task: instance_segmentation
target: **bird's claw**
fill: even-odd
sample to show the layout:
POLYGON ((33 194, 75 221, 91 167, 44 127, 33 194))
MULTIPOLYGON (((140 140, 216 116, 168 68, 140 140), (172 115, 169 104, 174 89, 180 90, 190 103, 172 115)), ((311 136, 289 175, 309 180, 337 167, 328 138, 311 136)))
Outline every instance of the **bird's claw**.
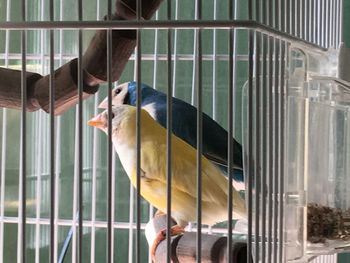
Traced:
MULTIPOLYGON (((162 241, 166 239, 166 235, 167 229, 163 229, 157 233, 157 235, 154 241, 150 250, 152 261, 155 262, 155 256, 156 250, 158 246, 162 241)), ((185 232, 184 228, 178 225, 175 225, 170 228, 171 236, 175 236, 181 234, 182 234, 185 232)))

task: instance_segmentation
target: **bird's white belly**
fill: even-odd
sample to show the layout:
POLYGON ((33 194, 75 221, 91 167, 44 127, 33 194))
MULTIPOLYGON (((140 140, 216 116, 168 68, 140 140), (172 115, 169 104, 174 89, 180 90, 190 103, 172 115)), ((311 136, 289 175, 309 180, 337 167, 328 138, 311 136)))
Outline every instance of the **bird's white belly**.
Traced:
POLYGON ((127 174, 130 180, 131 180, 131 177, 130 177, 134 170, 136 166, 136 150, 131 148, 129 146, 118 142, 118 143, 113 144, 115 145, 115 150, 116 150, 123 167, 127 174))

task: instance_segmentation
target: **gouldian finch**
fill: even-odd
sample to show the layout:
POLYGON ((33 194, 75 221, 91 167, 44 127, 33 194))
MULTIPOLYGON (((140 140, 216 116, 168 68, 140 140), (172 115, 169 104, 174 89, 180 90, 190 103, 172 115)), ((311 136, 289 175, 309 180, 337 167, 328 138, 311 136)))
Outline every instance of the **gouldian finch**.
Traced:
MULTIPOLYGON (((159 210, 165 213, 167 206, 166 156, 166 130, 149 115, 147 111, 141 109, 141 161, 141 196, 159 210)), ((172 134, 172 183, 171 192, 172 196, 171 209, 171 215, 177 223, 176 229, 182 229, 190 222, 196 221, 197 178, 196 165, 196 150, 190 145, 176 136, 172 134)), ((136 143, 136 107, 128 105, 112 107, 112 142, 123 166, 133 186, 136 187, 136 158, 137 154, 136 143)), ((227 205, 228 193, 228 179, 203 155, 202 160, 202 223, 209 225, 228 220, 228 209, 227 205)), ((233 215, 235 219, 245 218, 246 214, 245 203, 237 190, 233 188, 233 215)), ((88 121, 89 125, 96 127, 107 133, 108 129, 108 112, 105 111, 88 121)))
MULTIPOLYGON (((226 175, 227 171, 228 135, 227 131, 207 115, 203 112, 203 147, 202 151, 204 156, 212 162, 226 175)), ((173 113, 172 132, 177 136, 195 148, 197 147, 196 121, 197 115, 197 109, 191 105, 179 99, 172 97, 172 103, 173 113)), ((152 117, 164 127, 166 127, 166 112, 167 108, 166 101, 167 95, 144 84, 141 84, 141 107, 147 111, 152 117)), ((124 104, 135 106, 136 102, 137 83, 135 81, 126 83, 120 85, 113 90, 112 96, 112 105, 116 106, 124 104)), ((237 190, 245 190, 243 171, 242 156, 242 146, 232 137, 233 149, 233 162, 234 166, 233 177, 233 184, 237 190)), ((99 106, 101 108, 107 109, 108 101, 108 97, 101 102, 99 106)))

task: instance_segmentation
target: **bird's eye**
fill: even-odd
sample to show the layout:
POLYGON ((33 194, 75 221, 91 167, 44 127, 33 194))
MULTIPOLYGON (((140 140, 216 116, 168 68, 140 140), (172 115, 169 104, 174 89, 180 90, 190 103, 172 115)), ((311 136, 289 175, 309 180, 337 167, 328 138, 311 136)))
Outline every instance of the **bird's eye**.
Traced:
POLYGON ((118 95, 121 91, 121 89, 117 88, 115 91, 115 95, 118 95))
MULTIPOLYGON (((115 115, 112 111, 111 113, 111 118, 112 120, 115 116, 115 115)), ((105 114, 107 121, 109 118, 109 116, 107 112, 106 111, 106 116, 105 114)))

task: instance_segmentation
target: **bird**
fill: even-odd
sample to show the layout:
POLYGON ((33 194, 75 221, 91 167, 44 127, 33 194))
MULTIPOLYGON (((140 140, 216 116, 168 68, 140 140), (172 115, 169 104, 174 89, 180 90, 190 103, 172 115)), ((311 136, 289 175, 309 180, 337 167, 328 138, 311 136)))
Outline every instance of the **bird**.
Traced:
MULTIPOLYGON (((228 132, 211 118, 203 112, 202 117, 203 122, 202 153, 206 158, 212 162, 227 176, 228 132)), ((190 104, 177 98, 172 97, 172 132, 177 136, 195 148, 197 148, 197 129, 196 125, 197 113, 197 109, 190 104)), ((145 84, 140 83, 141 91, 141 107, 147 111, 156 121, 166 128, 167 110, 167 95, 160 91, 152 88, 145 84)), ((112 92, 112 105, 115 106, 126 104, 134 106, 136 105, 137 82, 133 81, 118 85, 112 92)), ((233 148, 233 171, 232 176, 234 185, 237 190, 244 191, 245 187, 243 171, 242 145, 232 138, 233 148)), ((99 104, 99 108, 108 109, 108 96, 99 104)))
MULTIPOLYGON (((146 110, 141 109, 141 116, 140 137, 141 141, 140 150, 140 192, 143 198, 160 211, 166 214, 167 208, 167 201, 166 158, 167 146, 166 142, 167 130, 154 120, 146 110)), ((171 190, 172 197, 171 202, 171 215, 177 224, 170 229, 174 235, 183 232, 188 222, 196 222, 197 187, 197 150, 172 133, 171 162, 171 175, 172 179, 171 190)), ((112 143, 124 169, 134 187, 136 187, 137 177, 136 165, 137 161, 136 134, 136 119, 137 111, 136 107, 128 105, 112 106, 111 119, 112 143)), ((228 180, 215 165, 202 155, 202 171, 201 175, 202 183, 202 202, 202 224, 211 225, 228 220, 227 206, 228 194, 228 180)), ((233 219, 246 219, 246 208, 244 199, 232 185, 233 219)), ((98 128, 108 135, 108 111, 106 110, 88 121, 88 125, 98 128)), ((152 258, 155 254, 155 250, 160 241, 164 239, 164 231, 158 235, 152 247, 151 252, 152 258)))

